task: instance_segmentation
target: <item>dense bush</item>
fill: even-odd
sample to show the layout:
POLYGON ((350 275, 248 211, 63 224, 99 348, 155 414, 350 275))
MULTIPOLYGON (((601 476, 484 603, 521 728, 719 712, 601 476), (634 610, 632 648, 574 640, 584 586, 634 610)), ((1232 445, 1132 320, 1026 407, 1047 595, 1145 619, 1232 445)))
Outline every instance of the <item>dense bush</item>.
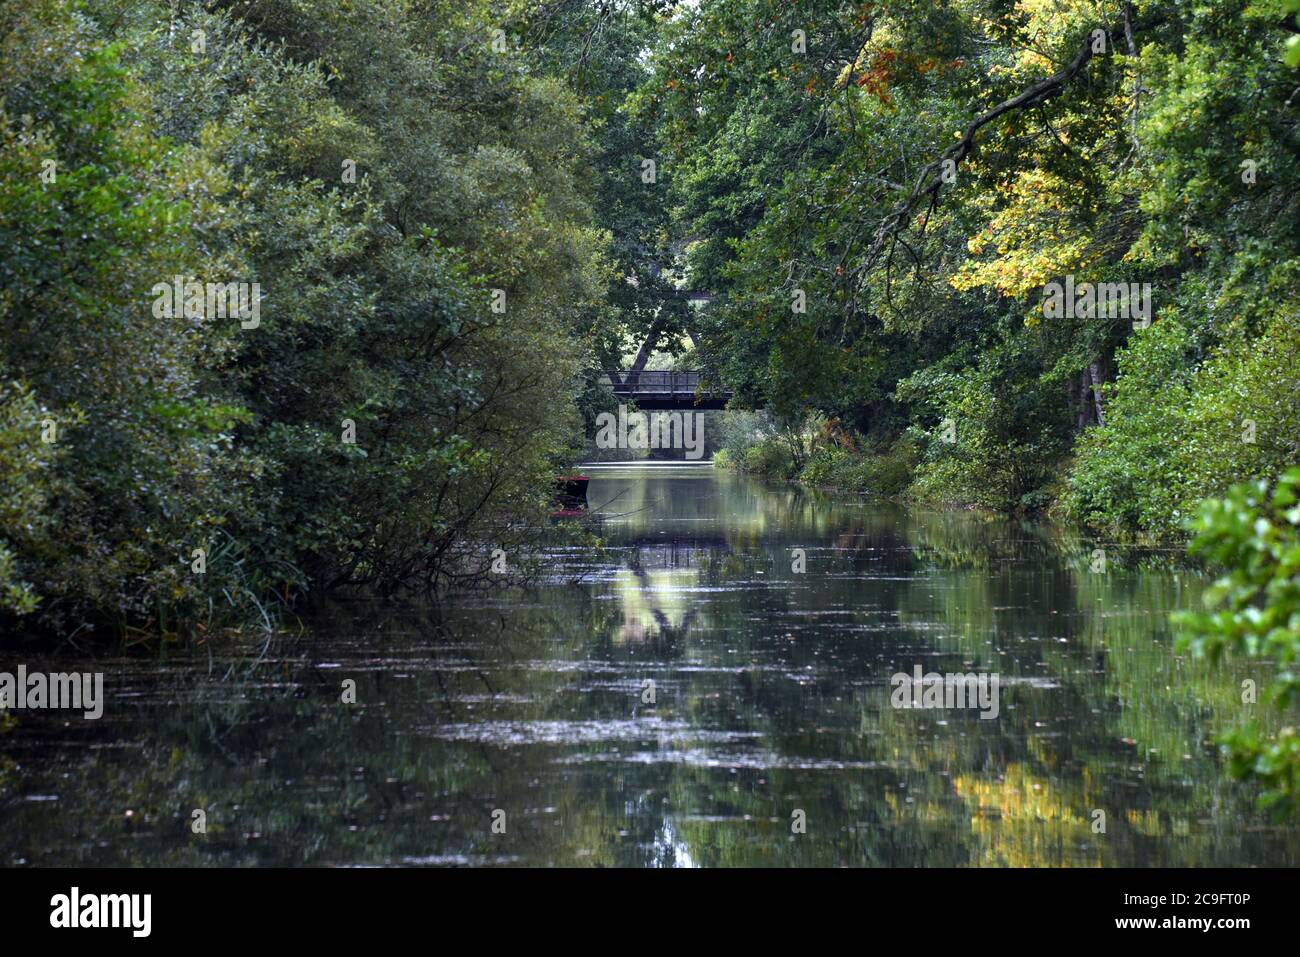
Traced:
POLYGON ((1278 316, 1259 335, 1249 336, 1240 328, 1223 337, 1202 360, 1196 329, 1170 315, 1133 340, 1120 355, 1119 379, 1108 392, 1110 415, 1105 426, 1090 431, 1082 441, 1063 504, 1074 519, 1124 532, 1146 531, 1161 535, 1179 534, 1203 497, 1222 494, 1242 476, 1257 475, 1271 479, 1300 458, 1300 405, 1294 399, 1300 392, 1300 323, 1286 314, 1278 316))
POLYGON ((589 141, 577 98, 525 58, 492 50, 490 3, 412 5, 399 0, 334 5, 265 0, 239 5, 239 16, 199 3, 38 0, 0 9, 5 54, 0 65, 0 447, 0 607, 30 627, 63 629, 99 623, 166 631, 265 620, 265 604, 309 589, 352 584, 389 592, 478 575, 492 547, 512 548, 544 514, 553 464, 571 445, 578 422, 573 406, 591 318, 608 280, 602 233, 593 224, 584 180, 589 141), (155 285, 181 281, 260 284, 258 322, 155 307, 155 285), (44 444, 37 426, 54 421, 58 439, 44 444), (495 289, 504 292, 504 311, 491 309, 495 289))
POLYGON ((722 417, 723 446, 714 458, 716 467, 730 468, 780 480, 796 480, 802 484, 828 487, 844 491, 901 497, 912 481, 918 458, 915 443, 906 437, 892 444, 879 442, 858 448, 863 438, 820 416, 809 417, 798 428, 780 429, 770 418, 746 412, 728 412, 722 417))
POLYGON ((206 376, 232 346, 229 329, 205 329, 183 319, 160 322, 152 315, 150 288, 174 275, 205 271, 215 262, 196 223, 220 216, 210 197, 221 181, 210 167, 172 149, 151 130, 149 93, 122 63, 121 48, 106 42, 92 23, 61 1, 3 7, 5 51, 0 70, 0 244, 5 253, 0 270, 0 367, 17 397, 29 391, 52 424, 39 434, 55 443, 46 469, 17 464, 6 469, 5 500, 18 502, 22 514, 4 522, 10 564, 28 587, 21 611, 37 610, 50 627, 72 627, 88 612, 120 622, 156 614, 162 604, 194 615, 223 575, 217 569, 210 580, 189 574, 189 555, 241 508, 243 455, 232 448, 232 426, 241 413, 229 387, 210 387, 206 376))
POLYGON ((925 416, 912 431, 924 444, 925 451, 910 493, 919 500, 1008 510, 1034 510, 1044 502, 1047 489, 1058 479, 1057 464, 1070 445, 1070 408, 1060 401, 1064 383, 1053 377, 1037 335, 1030 329, 1008 335, 1007 341, 993 341, 969 363, 957 352, 948 362, 919 371, 899 384, 898 396, 925 416))
POLYGON ((7 383, 0 379, 0 610, 18 614, 28 614, 37 606, 37 595, 32 585, 20 577, 16 552, 33 553, 49 546, 51 497, 55 489, 51 470, 60 447, 42 441, 42 429, 57 425, 39 405, 31 391, 16 383, 7 383))

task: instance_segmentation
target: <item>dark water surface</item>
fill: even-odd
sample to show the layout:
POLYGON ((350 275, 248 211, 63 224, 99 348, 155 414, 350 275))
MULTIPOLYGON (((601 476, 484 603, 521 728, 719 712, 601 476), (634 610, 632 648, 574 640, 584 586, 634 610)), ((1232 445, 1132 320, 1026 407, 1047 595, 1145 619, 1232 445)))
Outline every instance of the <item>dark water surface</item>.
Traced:
POLYGON ((101 659, 3 656, 0 670, 104 670, 107 702, 103 719, 25 711, 0 742, 0 864, 617 865, 1126 866, 1293 865, 1300 861, 1300 833, 1255 811, 1251 792, 1227 780, 1210 737, 1259 706, 1242 706, 1238 682, 1265 672, 1212 670, 1173 654, 1167 614, 1194 601, 1204 581, 1195 573, 1153 569, 1112 546, 1104 573, 1090 570, 1093 547, 1032 524, 836 499, 695 467, 593 469, 590 500, 603 508, 607 553, 557 547, 540 588, 465 598, 439 610, 366 603, 339 605, 307 635, 252 646, 101 659), (931 672, 996 672, 1001 678, 997 719, 969 710, 895 710, 888 678, 919 665, 931 672), (193 809, 206 810, 208 833, 191 833, 193 809), (356 681, 357 705, 339 702, 344 680, 356 681), (805 549, 806 572, 793 573, 794 548, 805 549), (791 833, 796 810, 806 818, 806 834, 791 833), (504 812, 505 833, 492 833, 494 811, 504 812))

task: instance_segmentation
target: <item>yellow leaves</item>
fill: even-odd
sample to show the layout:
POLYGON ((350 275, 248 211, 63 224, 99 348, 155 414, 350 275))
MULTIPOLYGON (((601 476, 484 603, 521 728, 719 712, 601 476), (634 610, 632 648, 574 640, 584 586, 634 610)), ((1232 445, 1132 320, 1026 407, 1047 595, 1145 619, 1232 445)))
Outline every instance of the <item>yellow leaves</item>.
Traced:
POLYGON ((1005 201, 984 228, 966 240, 971 257, 982 257, 992 248, 995 252, 991 257, 967 259, 949 281, 956 290, 967 291, 976 288, 992 288, 1004 295, 1022 298, 1063 273, 1080 271, 1096 257, 1091 235, 1081 229, 1068 213, 1075 205, 1066 193, 1068 186, 1057 177, 1040 170, 1028 170, 1019 174, 1000 199, 1005 201))
POLYGON ((1063 51, 1061 45, 1067 37, 1078 35, 1080 25, 1092 28, 1113 22, 1115 14, 1113 6, 1101 0, 1019 0, 1015 8, 1024 21, 1024 42, 1016 58, 1017 69, 1027 73, 1038 74, 1055 72, 1059 65, 1055 60, 1063 51))
POLYGON ((1050 73, 1055 64, 1049 58, 1032 50, 1021 50, 1018 55, 1015 62, 1022 73, 1031 74, 1050 73))
POLYGON ((1080 22, 1089 24, 1106 23, 1112 14, 1107 4, 1093 0, 1018 0, 1015 10, 1025 18, 1029 31, 1042 35, 1061 35, 1080 22))

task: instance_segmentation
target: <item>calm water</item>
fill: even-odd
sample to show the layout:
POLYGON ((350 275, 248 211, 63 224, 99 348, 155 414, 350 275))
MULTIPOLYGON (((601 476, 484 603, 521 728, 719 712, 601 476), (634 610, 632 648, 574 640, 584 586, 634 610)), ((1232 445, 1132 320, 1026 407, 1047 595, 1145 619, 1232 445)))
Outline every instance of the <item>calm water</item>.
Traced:
POLYGON ((603 504, 604 555, 567 546, 547 555, 548 576, 537 589, 463 599, 439 610, 364 603, 339 605, 306 636, 243 648, 102 659, 3 656, 0 670, 105 670, 108 702, 101 721, 33 711, 0 739, 0 864, 406 864, 1023 866, 1292 865, 1300 861, 1300 833, 1254 812, 1251 793, 1225 779, 1210 739, 1216 728, 1243 715, 1236 683, 1252 671, 1213 672, 1173 654, 1167 613, 1194 600, 1203 582, 1108 547, 1105 573, 1090 571, 1092 547, 1031 524, 839 500, 701 468, 592 470, 591 503, 603 504), (930 672, 997 672, 1001 677, 999 717, 983 721, 976 711, 892 709, 889 676, 919 664, 930 672), (206 809, 208 833, 191 834, 192 809, 206 809), (357 705, 339 703, 343 680, 356 680, 357 705), (793 573, 794 548, 805 549, 806 572, 793 573), (796 809, 806 816, 806 834, 791 834, 796 809), (1095 810, 1105 811, 1106 833, 1094 833, 1095 810), (505 834, 491 831, 496 810, 504 812, 505 834))

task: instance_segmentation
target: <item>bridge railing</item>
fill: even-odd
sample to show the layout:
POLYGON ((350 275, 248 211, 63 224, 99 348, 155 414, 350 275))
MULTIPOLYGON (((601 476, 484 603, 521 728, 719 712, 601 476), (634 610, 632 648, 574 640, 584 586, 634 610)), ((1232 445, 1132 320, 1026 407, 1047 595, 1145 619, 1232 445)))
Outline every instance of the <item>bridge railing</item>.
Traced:
POLYGON ((703 377, 700 372, 647 371, 635 373, 616 370, 603 373, 610 379, 615 395, 678 396, 687 396, 694 395, 699 391, 703 377))

